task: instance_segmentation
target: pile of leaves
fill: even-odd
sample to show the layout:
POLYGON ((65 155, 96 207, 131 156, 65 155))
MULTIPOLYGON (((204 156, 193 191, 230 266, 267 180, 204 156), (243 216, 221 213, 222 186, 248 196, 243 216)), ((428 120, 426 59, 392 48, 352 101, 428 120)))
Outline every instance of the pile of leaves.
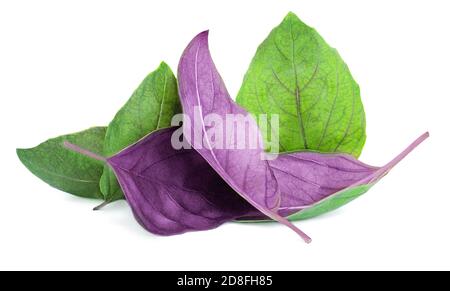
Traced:
MULTIPOLYGON (((150 232, 161 235, 172 235, 186 232, 211 229, 232 220, 249 222, 275 220, 291 228, 307 242, 312 240, 291 222, 311 218, 336 209, 365 193, 421 142, 428 137, 428 132, 421 136, 393 160, 382 167, 369 166, 357 160, 365 142, 365 115, 358 86, 346 65, 336 50, 330 47, 316 31, 299 20, 293 13, 289 13, 278 27, 274 29, 259 47, 251 63, 235 103, 230 96, 212 60, 208 46, 208 32, 203 32, 196 36, 186 48, 179 63, 177 80, 169 67, 164 63, 148 75, 107 127, 98 127, 49 140, 34 148, 17 150, 20 160, 33 173, 51 186, 81 197, 105 200, 97 209, 116 200, 126 199, 139 223, 150 232), (268 149, 259 147, 252 149, 201 147, 192 142, 190 136, 194 129, 192 124, 186 122, 177 126, 171 126, 172 117, 180 112, 194 120, 195 108, 201 108, 202 136, 207 143, 214 143, 204 116, 209 114, 224 117, 228 114, 257 115, 262 114, 279 116, 279 154, 277 159, 261 159, 268 149), (175 149, 170 141, 177 132, 190 147, 175 149)), ((250 133, 266 140, 268 131, 260 130, 256 122, 248 128, 250 133)), ((237 140, 225 140, 231 144, 237 140)))

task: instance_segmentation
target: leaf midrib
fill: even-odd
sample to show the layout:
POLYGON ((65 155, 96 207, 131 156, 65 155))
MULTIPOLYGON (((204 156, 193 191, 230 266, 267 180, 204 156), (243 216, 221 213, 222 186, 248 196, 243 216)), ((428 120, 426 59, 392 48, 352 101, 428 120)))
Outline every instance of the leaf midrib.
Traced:
POLYGON ((306 137, 305 130, 303 122, 302 111, 301 113, 300 87, 298 81, 298 74, 295 59, 295 42, 292 29, 292 21, 293 20, 289 19, 290 33, 292 45, 292 59, 291 61, 294 73, 295 81, 295 92, 297 117, 301 135, 303 140, 304 148, 308 150, 308 145, 306 137))

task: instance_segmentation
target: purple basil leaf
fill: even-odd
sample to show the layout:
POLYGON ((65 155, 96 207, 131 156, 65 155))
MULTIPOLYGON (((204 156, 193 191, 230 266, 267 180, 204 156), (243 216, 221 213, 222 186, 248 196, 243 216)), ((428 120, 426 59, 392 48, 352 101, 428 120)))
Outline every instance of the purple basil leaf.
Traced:
MULTIPOLYGON (((189 231, 212 229, 229 220, 248 218, 260 220, 270 218, 288 226, 310 243, 310 238, 284 217, 295 215, 302 218, 302 211, 308 211, 307 218, 335 209, 353 198, 346 194, 362 185, 367 190, 421 142, 428 137, 428 133, 423 135, 391 162, 380 168, 366 165, 347 155, 306 152, 282 154, 275 160, 263 160, 265 153, 261 146, 250 150, 246 140, 244 149, 239 149, 238 143, 248 136, 226 135, 224 150, 211 146, 217 142, 217 136, 212 137, 210 129, 214 128, 206 119, 213 114, 223 121, 228 114, 239 114, 244 117, 248 116, 247 112, 234 103, 227 93, 225 86, 212 61, 208 47, 208 33, 204 32, 198 35, 189 45, 182 56, 179 67, 179 86, 184 112, 193 123, 184 120, 183 127, 184 136, 193 146, 195 150, 186 149, 176 150, 171 143, 176 128, 169 128, 154 132, 111 158, 107 159, 68 143, 67 147, 93 158, 107 162, 116 174, 126 198, 139 222, 152 233, 163 235, 177 234, 189 231), (196 139, 195 119, 200 122, 200 143, 196 139)), ((255 122, 249 122, 244 118, 243 122, 247 128, 246 135, 256 137, 261 142, 260 132, 255 122)))
MULTIPOLYGON (((345 194, 362 185, 372 185, 382 177, 397 163, 422 141, 428 137, 428 133, 423 135, 394 160, 381 168, 373 167, 362 163, 349 155, 335 154, 324 154, 309 152, 290 153, 281 155, 275 160, 263 161, 259 158, 261 154, 261 149, 253 150, 234 150, 226 149, 222 150, 209 146, 205 147, 193 140, 191 133, 197 131, 192 122, 184 123, 184 131, 193 146, 208 162, 230 186, 250 203, 261 213, 288 226, 296 231, 307 241, 310 241, 304 234, 283 218, 304 209, 315 207, 330 197, 334 199, 333 204, 337 207, 351 200, 345 194), (270 207, 269 198, 275 203, 277 195, 280 195, 280 208, 270 207), (268 181, 270 186, 277 184, 278 189, 272 188, 268 191, 265 187, 268 181), (252 182, 252 187, 248 187, 248 181, 252 182)), ((236 114, 249 115, 246 111, 234 103, 227 92, 225 86, 212 61, 208 47, 208 32, 203 32, 196 37, 186 49, 181 59, 178 73, 180 94, 184 113, 192 120, 198 118, 202 121, 201 136, 208 143, 213 143, 208 131, 209 127, 204 120, 207 115, 214 114, 225 120, 226 114, 236 114)), ((251 135, 259 135, 259 128, 255 125, 250 128, 251 135)))
MULTIPOLYGON (((178 128, 168 128, 154 132, 135 144, 108 159, 66 142, 66 147, 95 159, 108 163, 116 174, 126 198, 136 218, 144 228, 155 234, 164 235, 172 235, 191 231, 212 229, 228 221, 237 219, 249 221, 267 219, 267 216, 257 210, 235 192, 195 150, 186 149, 176 150, 171 146, 171 136, 178 128)), ((354 199, 345 194, 360 186, 368 186, 367 189, 381 178, 420 143, 429 136, 426 132, 392 161, 380 168, 367 165, 360 162, 348 155, 334 154, 324 154, 305 152, 280 155, 278 159, 270 162, 272 168, 281 188, 281 206, 278 214, 294 219, 293 214, 300 219, 304 216, 303 212, 307 211, 305 218, 314 216, 336 208, 354 199)))
MULTIPOLYGON (((383 167, 376 167, 365 164, 346 154, 327 154, 312 152, 303 152, 283 154, 279 155, 277 159, 269 162, 280 186, 281 196, 281 205, 279 209, 279 214, 293 220, 297 220, 316 216, 335 209, 346 204, 357 197, 350 195, 357 188, 361 186, 370 186, 360 188, 367 190, 383 177, 416 147, 430 135, 426 132, 417 139, 401 153, 383 167), (307 211, 307 215, 302 214, 307 211)), ((256 212, 247 217, 240 218, 246 220, 265 220, 264 216, 256 212)), ((360 195, 365 192, 355 191, 360 195)))
POLYGON ((234 192, 196 151, 188 149, 175 150, 171 145, 171 137, 176 128, 168 128, 154 132, 135 144, 127 148, 109 159, 105 159, 66 142, 67 147, 97 159, 106 161, 113 170, 117 177, 125 196, 138 222, 146 229, 152 233, 160 235, 172 235, 192 231, 212 229, 227 221, 233 220, 255 211, 252 206, 234 192))
MULTIPOLYGON (((184 113, 192 122, 183 124, 184 135, 191 144, 200 154, 235 191, 263 214, 289 227, 297 233, 307 242, 312 241, 308 236, 286 219, 277 213, 281 201, 279 186, 274 174, 267 161, 262 159, 265 150, 261 147, 252 150, 247 142, 242 150, 236 144, 247 138, 238 135, 226 136, 225 147, 214 147, 212 136, 208 131, 208 127, 204 119, 208 115, 216 115, 222 120, 226 120, 226 114, 248 116, 248 112, 241 108, 230 98, 223 81, 212 60, 208 46, 208 32, 206 31, 195 37, 184 51, 180 61, 178 70, 179 92, 184 113), (196 134, 195 120, 200 121, 201 141, 205 140, 206 146, 197 142, 191 133, 196 134), (237 149, 229 149, 233 146, 237 149)), ((255 121, 247 123, 248 136, 257 136, 261 142, 260 133, 255 121)))
POLYGON ((280 190, 282 194, 282 200, 280 208, 280 214, 284 216, 290 215, 293 210, 312 205, 333 194, 353 185, 357 184, 366 179, 376 172, 380 168, 367 165, 346 154, 325 154, 313 152, 297 152, 299 153, 280 154, 277 159, 270 161, 270 165, 274 172, 280 186, 280 190))

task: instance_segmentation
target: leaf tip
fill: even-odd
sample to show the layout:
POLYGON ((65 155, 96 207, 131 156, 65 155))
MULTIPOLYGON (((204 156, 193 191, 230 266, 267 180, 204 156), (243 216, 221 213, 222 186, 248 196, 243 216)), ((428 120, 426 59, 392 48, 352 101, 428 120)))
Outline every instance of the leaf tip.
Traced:
POLYGON ((284 20, 286 21, 291 20, 300 21, 299 17, 293 12, 291 11, 290 10, 286 16, 285 16, 284 20))
POLYGON ((209 30, 204 30, 206 31, 201 32, 194 37, 189 44, 185 49, 181 57, 178 67, 178 75, 180 79, 180 71, 183 71, 182 67, 186 57, 189 55, 194 53, 197 49, 201 47, 206 47, 208 50, 208 42, 209 30))
POLYGON ((314 29, 310 27, 299 18, 294 12, 290 11, 285 17, 282 22, 282 24, 289 25, 289 26, 293 25, 297 25, 308 29, 312 29, 315 31, 314 29))
POLYGON ((26 165, 26 161, 25 154, 27 150, 28 149, 17 148, 16 151, 17 156, 22 163, 22 164, 26 165))
POLYGON ((286 18, 291 17, 297 17, 297 16, 294 12, 290 11, 289 11, 286 16, 286 18))
POLYGON ((199 36, 201 36, 208 37, 209 33, 209 29, 208 29, 204 31, 199 34, 199 36))
POLYGON ((16 151, 16 153, 20 161, 25 164, 27 160, 29 157, 30 150, 32 150, 33 149, 17 148, 16 151))
POLYGON ((20 148, 16 148, 16 154, 20 157, 25 150, 25 149, 20 148))
POLYGON ((164 69, 170 69, 169 65, 164 61, 161 61, 157 69, 157 70, 164 69))
POLYGON ((209 30, 206 30, 198 34, 195 38, 196 40, 206 42, 204 43, 208 43, 209 35, 209 30))

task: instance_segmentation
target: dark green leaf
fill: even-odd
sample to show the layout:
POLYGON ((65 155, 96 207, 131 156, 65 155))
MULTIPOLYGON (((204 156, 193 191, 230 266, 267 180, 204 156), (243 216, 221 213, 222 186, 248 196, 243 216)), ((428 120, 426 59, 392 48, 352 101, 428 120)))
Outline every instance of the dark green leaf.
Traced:
POLYGON ((67 141, 78 144, 95 152, 102 152, 104 139, 106 131, 106 127, 95 127, 82 132, 58 137, 47 141, 34 148, 28 149, 17 149, 17 155, 25 166, 35 175, 45 182, 54 187, 63 191, 79 196, 87 198, 95 198, 99 199, 103 198, 99 188, 99 183, 103 168, 103 163, 97 161, 70 151, 63 147, 63 142, 67 141))
MULTIPOLYGON (((133 94, 127 103, 121 109, 109 125, 106 135, 103 154, 108 157, 113 156, 125 148, 133 144, 154 130, 170 126, 171 120, 174 115, 181 112, 181 107, 178 95, 177 84, 176 78, 167 64, 161 62, 161 65, 153 72, 148 75, 133 94)), ((109 167, 105 167, 104 172, 101 178, 100 186, 106 201, 108 202, 124 198, 123 193, 113 172, 109 167)))

